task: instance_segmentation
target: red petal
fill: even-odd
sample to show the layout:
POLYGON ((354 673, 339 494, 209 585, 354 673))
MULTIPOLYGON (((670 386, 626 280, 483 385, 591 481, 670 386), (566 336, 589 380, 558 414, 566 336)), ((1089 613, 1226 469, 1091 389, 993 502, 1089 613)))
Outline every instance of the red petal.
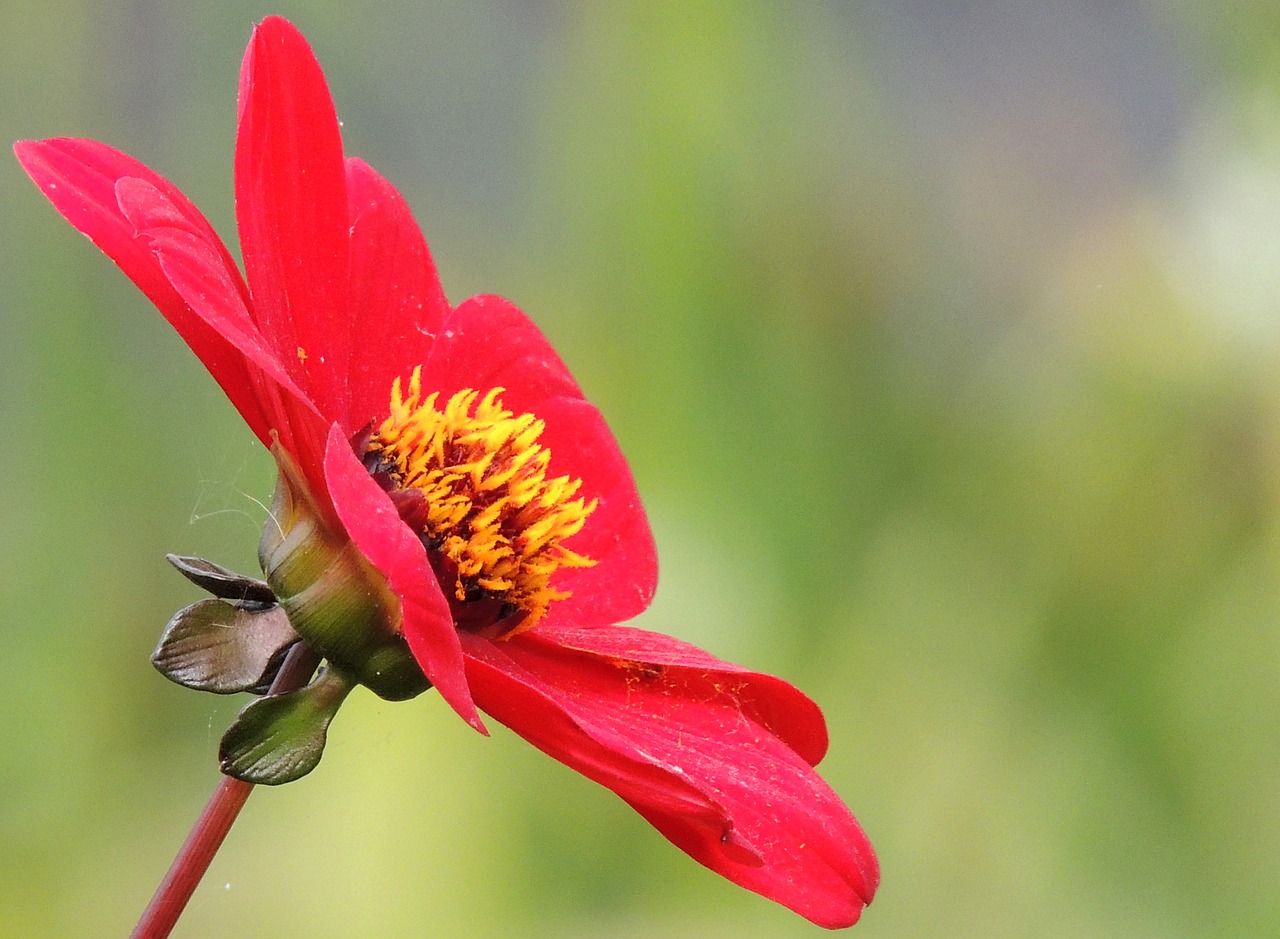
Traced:
POLYGON ((464 633, 462 640, 473 697, 483 709, 549 755, 616 792, 678 847, 726 878, 790 908, 818 924, 832 929, 853 924, 873 895, 879 875, 874 852, 854 817, 810 765, 759 720, 762 713, 778 716, 807 709, 788 698, 803 696, 778 680, 747 674, 664 638, 630 629, 620 647, 648 648, 638 659, 615 658, 607 638, 597 654, 559 646, 536 630, 495 644, 464 633))
POLYGON ((143 181, 164 197, 175 217, 206 244, 205 262, 213 268, 226 293, 239 294, 241 305, 247 293, 225 247, 204 217, 176 187, 138 161, 106 145, 90 140, 64 138, 41 141, 24 141, 14 145, 17 157, 30 176, 62 215, 106 253, 158 308, 213 376, 256 435, 269 445, 269 429, 278 423, 269 402, 259 396, 263 382, 238 348, 191 308, 170 282, 147 240, 139 238, 135 224, 123 214, 116 192, 117 181, 131 177, 143 181))
POLYGON ((337 424, 329 432, 325 461, 328 492, 339 519, 360 552, 386 578, 391 590, 400 599, 403 634, 420 666, 446 702, 477 730, 486 732, 473 703, 464 671, 460 644, 449 607, 429 563, 423 545, 400 518, 387 494, 378 486, 355 455, 337 424))
MULTIPOLYGON (((313 484, 323 480, 320 469, 326 427, 313 406, 297 388, 256 328, 245 305, 239 274, 217 242, 210 242, 208 233, 189 222, 166 194, 146 180, 125 176, 115 183, 120 211, 154 252, 166 277, 192 310, 248 359, 247 379, 267 415, 268 431, 275 431, 284 447, 295 457, 313 484)), ((264 435, 260 435, 267 446, 272 442, 264 435)))
POLYGON ((424 387, 440 391, 446 398, 462 388, 471 388, 482 392, 497 386, 505 387, 502 402, 515 411, 529 411, 549 397, 583 398, 581 390, 556 352, 534 323, 511 302, 498 296, 474 296, 463 302, 446 321, 424 368, 424 387))
POLYGON ((545 620, 549 624, 561 623, 593 626, 627 621, 645 610, 653 599, 658 577, 657 552, 650 526, 627 461, 598 409, 584 399, 548 398, 530 410, 547 423, 540 441, 552 452, 551 473, 584 480, 579 495, 599 502, 581 531, 565 542, 565 546, 596 561, 592 567, 563 568, 554 576, 553 587, 570 592, 570 598, 552 603, 545 620))
POLYGON ((358 338, 351 348, 348 409, 344 428, 349 434, 371 421, 380 422, 388 412, 391 386, 396 377, 408 376, 415 367, 425 363, 433 341, 449 311, 428 246, 406 203, 392 185, 363 161, 349 157, 346 164, 350 229, 350 318, 358 338))
POLYGON ((553 604, 547 617, 552 621, 588 625, 615 622, 631 618, 647 607, 656 588, 657 562, 653 537, 628 465, 600 412, 586 400, 561 359, 532 321, 510 302, 498 297, 482 296, 466 300, 446 321, 423 373, 423 387, 446 396, 467 387, 482 391, 503 386, 502 404, 516 413, 531 412, 546 421, 542 441, 552 453, 550 471, 554 474, 583 479, 580 494, 599 503, 583 530, 565 545, 597 562, 593 567, 560 570, 552 586, 572 591, 572 598, 553 604))
POLYGON ((348 225, 345 173, 337 118, 325 79, 306 40, 287 20, 270 16, 254 32, 241 70, 239 116, 235 160, 236 211, 246 272, 260 331, 270 340, 284 365, 330 420, 345 416, 347 361, 351 329, 346 300, 348 225))
POLYGON ((629 627, 581 628, 558 626, 543 620, 533 631, 536 635, 558 646, 617 662, 653 667, 670 675, 679 669, 682 686, 692 689, 697 685, 708 698, 714 696, 719 687, 731 687, 738 707, 779 738, 811 765, 817 765, 826 754, 828 742, 825 720, 818 706, 795 687, 772 675, 752 671, 719 659, 699 648, 666 635, 629 627))

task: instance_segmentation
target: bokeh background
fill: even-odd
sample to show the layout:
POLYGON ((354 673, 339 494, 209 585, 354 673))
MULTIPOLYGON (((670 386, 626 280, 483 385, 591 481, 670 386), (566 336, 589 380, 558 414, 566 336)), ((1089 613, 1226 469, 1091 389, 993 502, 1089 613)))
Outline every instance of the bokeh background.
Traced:
MULTIPOLYGON (((426 230, 451 299, 492 291, 514 298, 552 337, 629 452, 657 532, 664 573, 656 605, 640 622, 796 682, 826 709, 833 743, 823 772, 862 820, 882 856, 883 885, 857 936, 1250 937, 1280 934, 1280 20, 1270 3, 816 2, 493 3, 177 2, 0 2, 0 139, 80 134, 114 143, 176 180, 232 241, 231 165, 237 66, 253 22, 272 11, 290 15, 309 36, 329 76, 349 146, 400 185, 426 230)), ((0 806, 0 935, 125 935, 212 788, 217 739, 241 703, 182 691, 153 672, 147 656, 167 616, 199 595, 162 561, 173 550, 251 571, 273 468, 203 369, 125 278, 51 210, 13 162, 0 163, 0 806)), ((430 696, 395 706, 360 693, 342 711, 320 770, 294 786, 256 792, 179 928, 178 936, 808 936, 822 931, 705 871, 668 845, 616 799, 499 729, 483 740, 430 696)))

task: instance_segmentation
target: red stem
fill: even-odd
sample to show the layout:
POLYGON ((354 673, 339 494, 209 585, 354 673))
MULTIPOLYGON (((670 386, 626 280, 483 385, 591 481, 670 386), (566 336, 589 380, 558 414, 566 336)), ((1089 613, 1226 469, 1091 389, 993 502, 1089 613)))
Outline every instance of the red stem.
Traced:
MULTIPOLYGON (((168 937, 252 791, 253 784, 222 775, 217 786, 132 933, 132 939, 164 939, 168 937)), ((318 656, 304 643, 298 642, 290 652, 268 692, 273 694, 296 689, 306 684, 318 665, 318 656)))
POLYGON ((229 777, 223 776, 140 920, 132 935, 133 939, 164 939, 169 935, 253 789, 253 784, 229 777))

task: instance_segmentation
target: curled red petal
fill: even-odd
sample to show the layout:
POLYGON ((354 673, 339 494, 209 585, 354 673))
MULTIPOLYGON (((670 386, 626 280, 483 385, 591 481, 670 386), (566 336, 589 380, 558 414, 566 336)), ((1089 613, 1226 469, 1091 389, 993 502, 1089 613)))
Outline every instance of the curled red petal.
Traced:
MULTIPOLYGON (((295 457, 314 486, 323 479, 320 468, 326 426, 313 405, 296 386, 252 321, 241 291, 239 273, 202 228, 190 222, 166 194, 150 182, 136 177, 121 177, 115 187, 120 211, 135 227, 138 237, 151 246, 166 277, 191 310, 238 350, 247 359, 247 378, 267 417, 267 432, 274 431, 283 446, 295 457)), ((263 434, 262 442, 270 447, 271 441, 263 434)))
POLYGON ((478 731, 486 732, 472 700, 465 675, 460 643, 448 604, 431 569, 423 545, 400 518, 387 493, 379 487, 356 457, 336 423, 328 435, 324 464, 329 495, 337 515, 358 550, 385 577, 390 588, 400 601, 403 635, 424 673, 451 707, 478 731))
MULTIPOLYGON (((258 438, 269 445, 269 432, 275 421, 268 402, 259 397, 260 383, 240 350, 194 310, 170 282, 148 240, 138 237, 137 227, 122 211, 115 186, 123 178, 135 178, 148 184, 164 196, 173 212, 208 245, 215 258, 209 261, 223 271, 235 272, 234 262, 203 215, 175 186, 132 157, 92 140, 61 138, 17 143, 14 150, 21 164, 52 204, 73 225, 109 256, 157 307, 209 371, 258 438)), ((248 295, 237 273, 228 274, 242 300, 248 295)))
POLYGON ((235 159, 236 210, 244 263, 258 325, 297 382, 331 421, 345 416, 351 321, 347 307, 348 225, 345 172, 337 117, 324 76, 305 38, 291 23, 278 17, 268 17, 255 30, 242 65, 235 159))
POLYGON ((349 397, 345 429, 350 434, 371 421, 378 423, 388 415, 391 386, 397 377, 405 377, 427 360, 430 347, 450 310, 426 242, 408 206, 393 186, 365 162, 351 157, 346 161, 350 232, 349 314, 357 339, 350 347, 349 397))
POLYGON ((581 532, 565 543, 567 547, 596 561, 593 566, 558 570, 552 586, 572 592, 570 598, 553 604, 547 616, 555 622, 591 625, 627 620, 647 608, 657 585, 657 558, 652 533, 628 464, 601 414, 585 397, 561 359, 535 324, 510 302, 499 297, 481 296, 463 302, 446 321, 423 371, 423 386, 446 397, 467 386, 480 391, 503 386, 502 404, 516 413, 529 412, 546 421, 540 440, 551 452, 550 474, 582 479, 579 495, 599 503, 581 532))
POLYGON ((472 693, 481 708, 551 756, 616 792, 677 846, 714 871, 830 929, 853 924, 873 895, 880 875, 874 852, 853 815, 807 761, 758 718, 762 714, 783 715, 796 706, 792 701, 769 704, 766 699, 800 694, 782 683, 762 683, 737 670, 697 666, 703 660, 663 638, 631 629, 621 646, 637 649, 651 642, 638 658, 614 658, 610 642, 597 643, 605 651, 593 653, 561 645, 536 629, 497 644, 464 634, 462 639, 472 693))

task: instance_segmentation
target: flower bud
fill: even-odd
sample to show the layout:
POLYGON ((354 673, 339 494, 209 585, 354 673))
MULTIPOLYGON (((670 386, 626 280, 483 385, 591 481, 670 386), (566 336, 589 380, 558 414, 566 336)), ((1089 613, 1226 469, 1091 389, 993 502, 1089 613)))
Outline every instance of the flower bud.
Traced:
POLYGON ((399 631, 400 605, 383 578, 358 551, 347 535, 328 521, 317 505, 297 464, 279 445, 272 450, 280 470, 269 517, 259 545, 259 559, 267 581, 296 632, 334 667, 388 701, 409 699, 431 687, 399 631))

